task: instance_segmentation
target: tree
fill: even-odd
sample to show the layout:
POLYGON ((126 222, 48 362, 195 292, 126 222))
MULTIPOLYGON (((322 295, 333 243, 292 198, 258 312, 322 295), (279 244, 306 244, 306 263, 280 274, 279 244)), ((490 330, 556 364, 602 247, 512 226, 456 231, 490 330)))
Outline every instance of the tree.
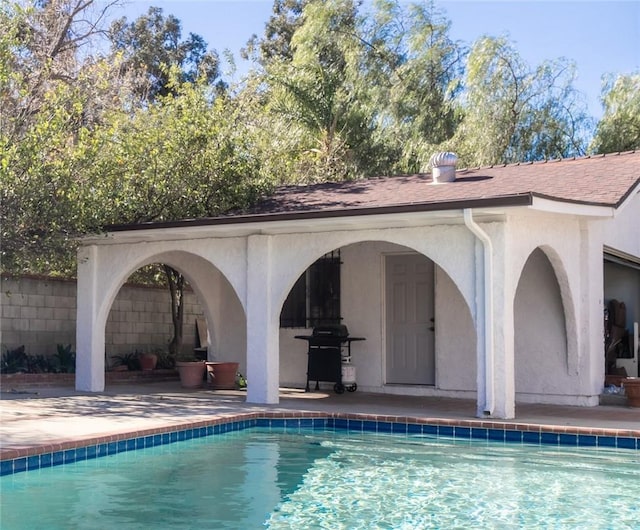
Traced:
POLYGON ((0 34, 0 217, 2 244, 2 266, 6 270, 68 274, 73 270, 73 237, 80 232, 95 227, 93 210, 86 207, 92 189, 83 172, 86 155, 79 147, 79 140, 96 125, 106 105, 117 102, 123 85, 115 74, 117 62, 79 56, 79 49, 100 35, 99 22, 104 15, 104 10, 95 10, 92 0, 60 0, 24 3, 18 2, 4 4, 0 13, 0 23, 7 31, 0 34))
POLYGON ((264 36, 260 39, 254 34, 248 41, 246 46, 241 52, 241 56, 245 59, 253 57, 264 66, 277 58, 290 61, 293 55, 291 47, 291 42, 294 32, 302 25, 302 13, 309 0, 274 0, 271 16, 267 22, 265 28, 264 36))
POLYGON ((590 125, 583 102, 572 84, 575 77, 574 65, 563 60, 543 63, 534 70, 529 70, 516 51, 504 38, 483 37, 475 43, 468 57, 462 105, 463 119, 455 138, 452 142, 466 165, 479 165, 518 162, 573 156, 584 154, 586 143, 586 131, 590 125))
MULTIPOLYGON (((122 53, 124 57, 124 70, 136 72, 139 76, 135 91, 144 101, 153 101, 159 96, 167 95, 169 88, 169 67, 177 67, 180 82, 194 82, 198 79, 203 78, 212 85, 219 76, 219 59, 216 51, 207 51, 207 44, 201 36, 191 33, 186 40, 182 40, 181 22, 173 15, 164 16, 161 7, 150 7, 146 15, 141 16, 131 23, 124 17, 113 22, 109 31, 113 51, 122 53)), ((222 90, 224 83, 219 80, 218 85, 222 90)))
POLYGON ((404 5, 394 0, 377 0, 374 14, 364 19, 370 22, 363 31, 363 39, 366 45, 363 64, 368 86, 372 87, 376 111, 377 133, 383 144, 395 154, 389 157, 390 170, 401 172, 418 172, 438 146, 452 137, 458 124, 454 101, 459 89, 463 66, 464 50, 449 37, 450 23, 432 2, 416 3, 404 5))
POLYGON ((601 98, 604 110, 602 118, 598 124, 593 141, 589 150, 596 153, 606 153, 626 151, 640 148, 640 72, 621 76, 607 78, 604 83, 601 98))

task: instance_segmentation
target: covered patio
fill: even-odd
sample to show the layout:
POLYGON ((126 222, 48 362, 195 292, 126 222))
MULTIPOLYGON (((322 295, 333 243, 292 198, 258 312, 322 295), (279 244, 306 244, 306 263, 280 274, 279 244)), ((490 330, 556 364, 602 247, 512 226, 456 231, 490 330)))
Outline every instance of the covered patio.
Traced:
MULTIPOLYGON (((148 263, 167 263, 184 274, 202 304, 210 335, 208 359, 239 361, 249 380, 247 403, 279 405, 281 386, 305 387, 305 347, 294 338, 302 329, 282 324, 282 311, 293 288, 314 264, 328 254, 339 250, 339 313, 333 317, 366 341, 355 347, 354 362, 358 370, 358 388, 372 394, 413 396, 417 399, 450 398, 474 401, 476 417, 508 419, 521 416, 521 403, 597 406, 604 381, 603 338, 603 252, 605 247, 640 264, 640 173, 640 154, 629 153, 604 157, 458 171, 445 164, 435 175, 416 175, 283 188, 248 213, 215 218, 110 227, 106 235, 85 238, 78 257, 77 390, 95 392, 104 391, 104 327, 109 310, 120 287, 132 272, 148 263)), ((302 331, 318 316, 306 313, 302 331)))

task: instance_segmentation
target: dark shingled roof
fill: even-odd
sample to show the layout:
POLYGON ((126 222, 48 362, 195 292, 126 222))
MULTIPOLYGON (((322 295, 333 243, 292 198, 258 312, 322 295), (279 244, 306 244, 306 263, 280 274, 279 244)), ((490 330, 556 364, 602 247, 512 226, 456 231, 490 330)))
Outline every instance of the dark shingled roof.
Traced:
POLYGON ((231 213, 221 217, 125 225, 106 226, 109 231, 137 230, 141 229, 240 223, 301 218, 333 217, 382 213, 455 209, 488 206, 511 206, 531 204, 533 196, 562 202, 609 207, 618 207, 640 183, 640 152, 633 151, 624 153, 457 170, 455 182, 433 184, 431 174, 403 175, 373 178, 347 182, 335 182, 296 186, 284 186, 277 188, 274 194, 256 204, 249 212, 231 213))
POLYGON ((274 195, 260 203, 251 211, 258 214, 333 209, 376 208, 393 206, 485 200, 522 195, 530 195, 574 203, 616 207, 622 202, 640 180, 640 152, 635 152, 569 159, 458 170, 455 182, 433 185, 431 174, 422 174, 385 177, 339 183, 323 183, 305 186, 287 186, 279 188, 274 195))

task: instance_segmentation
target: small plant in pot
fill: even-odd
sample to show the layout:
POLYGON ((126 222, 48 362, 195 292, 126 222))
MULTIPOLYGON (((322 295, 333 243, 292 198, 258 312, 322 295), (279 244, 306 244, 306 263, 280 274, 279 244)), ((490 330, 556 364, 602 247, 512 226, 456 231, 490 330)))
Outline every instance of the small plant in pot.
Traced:
POLYGON ((185 354, 176 357, 176 367, 180 376, 181 386, 184 388, 198 388, 202 386, 206 369, 205 362, 197 359, 194 355, 183 355, 185 354))
POLYGON ((158 361, 158 355, 153 352, 145 352, 139 354, 138 358, 141 370, 146 371, 150 371, 155 369, 158 361))

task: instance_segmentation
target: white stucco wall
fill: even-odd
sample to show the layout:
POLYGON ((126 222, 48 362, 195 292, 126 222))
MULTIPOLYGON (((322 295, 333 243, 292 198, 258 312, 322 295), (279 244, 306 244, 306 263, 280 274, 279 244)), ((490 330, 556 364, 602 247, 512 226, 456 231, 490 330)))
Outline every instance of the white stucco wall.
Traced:
POLYGON ((537 249, 529 257, 522 272, 516 294, 514 306, 515 338, 515 376, 516 394, 547 394, 554 395, 577 390, 577 381, 567 373, 567 346, 564 310, 558 284, 552 267, 547 257, 541 250, 537 249))
MULTIPOLYGON (((311 330, 279 329, 279 312, 296 279, 319 257, 338 248, 342 250, 342 315, 352 335, 364 336, 368 340, 352 345, 359 389, 371 391, 478 398, 479 412, 513 418, 513 400, 595 405, 603 383, 602 332, 603 276, 602 251, 605 243, 628 253, 640 252, 637 229, 611 235, 608 222, 573 211, 538 211, 524 207, 472 214, 475 221, 491 240, 491 276, 485 292, 491 297, 491 322, 484 326, 485 264, 488 249, 463 221, 461 211, 395 220, 395 225, 382 228, 381 217, 288 222, 248 227, 196 227, 183 232, 172 229, 114 236, 114 241, 99 241, 82 249, 79 256, 79 286, 82 302, 78 309, 79 389, 100 388, 100 349, 104 347, 104 324, 115 294, 132 271, 150 262, 164 262, 184 272, 198 297, 211 332, 210 358, 239 361, 249 378, 248 400, 275 404, 278 384, 303 387, 306 379, 306 343, 292 338, 311 330), (397 252, 419 252, 435 262, 435 328, 436 382, 434 386, 385 385, 384 255, 397 252), (542 316, 530 308, 529 300, 534 298, 551 312, 542 316), (553 329, 542 341, 535 339, 538 328, 553 329)), ((616 219, 617 226, 639 220, 638 198, 633 198, 616 219)))
MULTIPOLYGON (((456 285, 441 268, 436 267, 435 292, 436 333, 435 338, 436 370, 436 387, 416 387, 400 389, 396 386, 385 387, 384 259, 386 255, 414 253, 412 249, 386 242, 376 241, 365 241, 341 247, 341 301, 343 322, 348 328, 351 335, 365 337, 366 341, 352 343, 352 361, 356 368, 358 387, 362 390, 377 392, 400 393, 409 391, 415 394, 431 395, 439 390, 450 391, 450 395, 463 395, 474 396, 476 387, 475 331, 469 309, 456 285)), ((293 329, 280 329, 280 380, 283 385, 301 388, 305 386, 307 365, 306 342, 295 339, 295 335, 309 334, 312 330, 303 328, 293 329)), ((331 388, 332 384, 321 384, 321 388, 331 388)))

